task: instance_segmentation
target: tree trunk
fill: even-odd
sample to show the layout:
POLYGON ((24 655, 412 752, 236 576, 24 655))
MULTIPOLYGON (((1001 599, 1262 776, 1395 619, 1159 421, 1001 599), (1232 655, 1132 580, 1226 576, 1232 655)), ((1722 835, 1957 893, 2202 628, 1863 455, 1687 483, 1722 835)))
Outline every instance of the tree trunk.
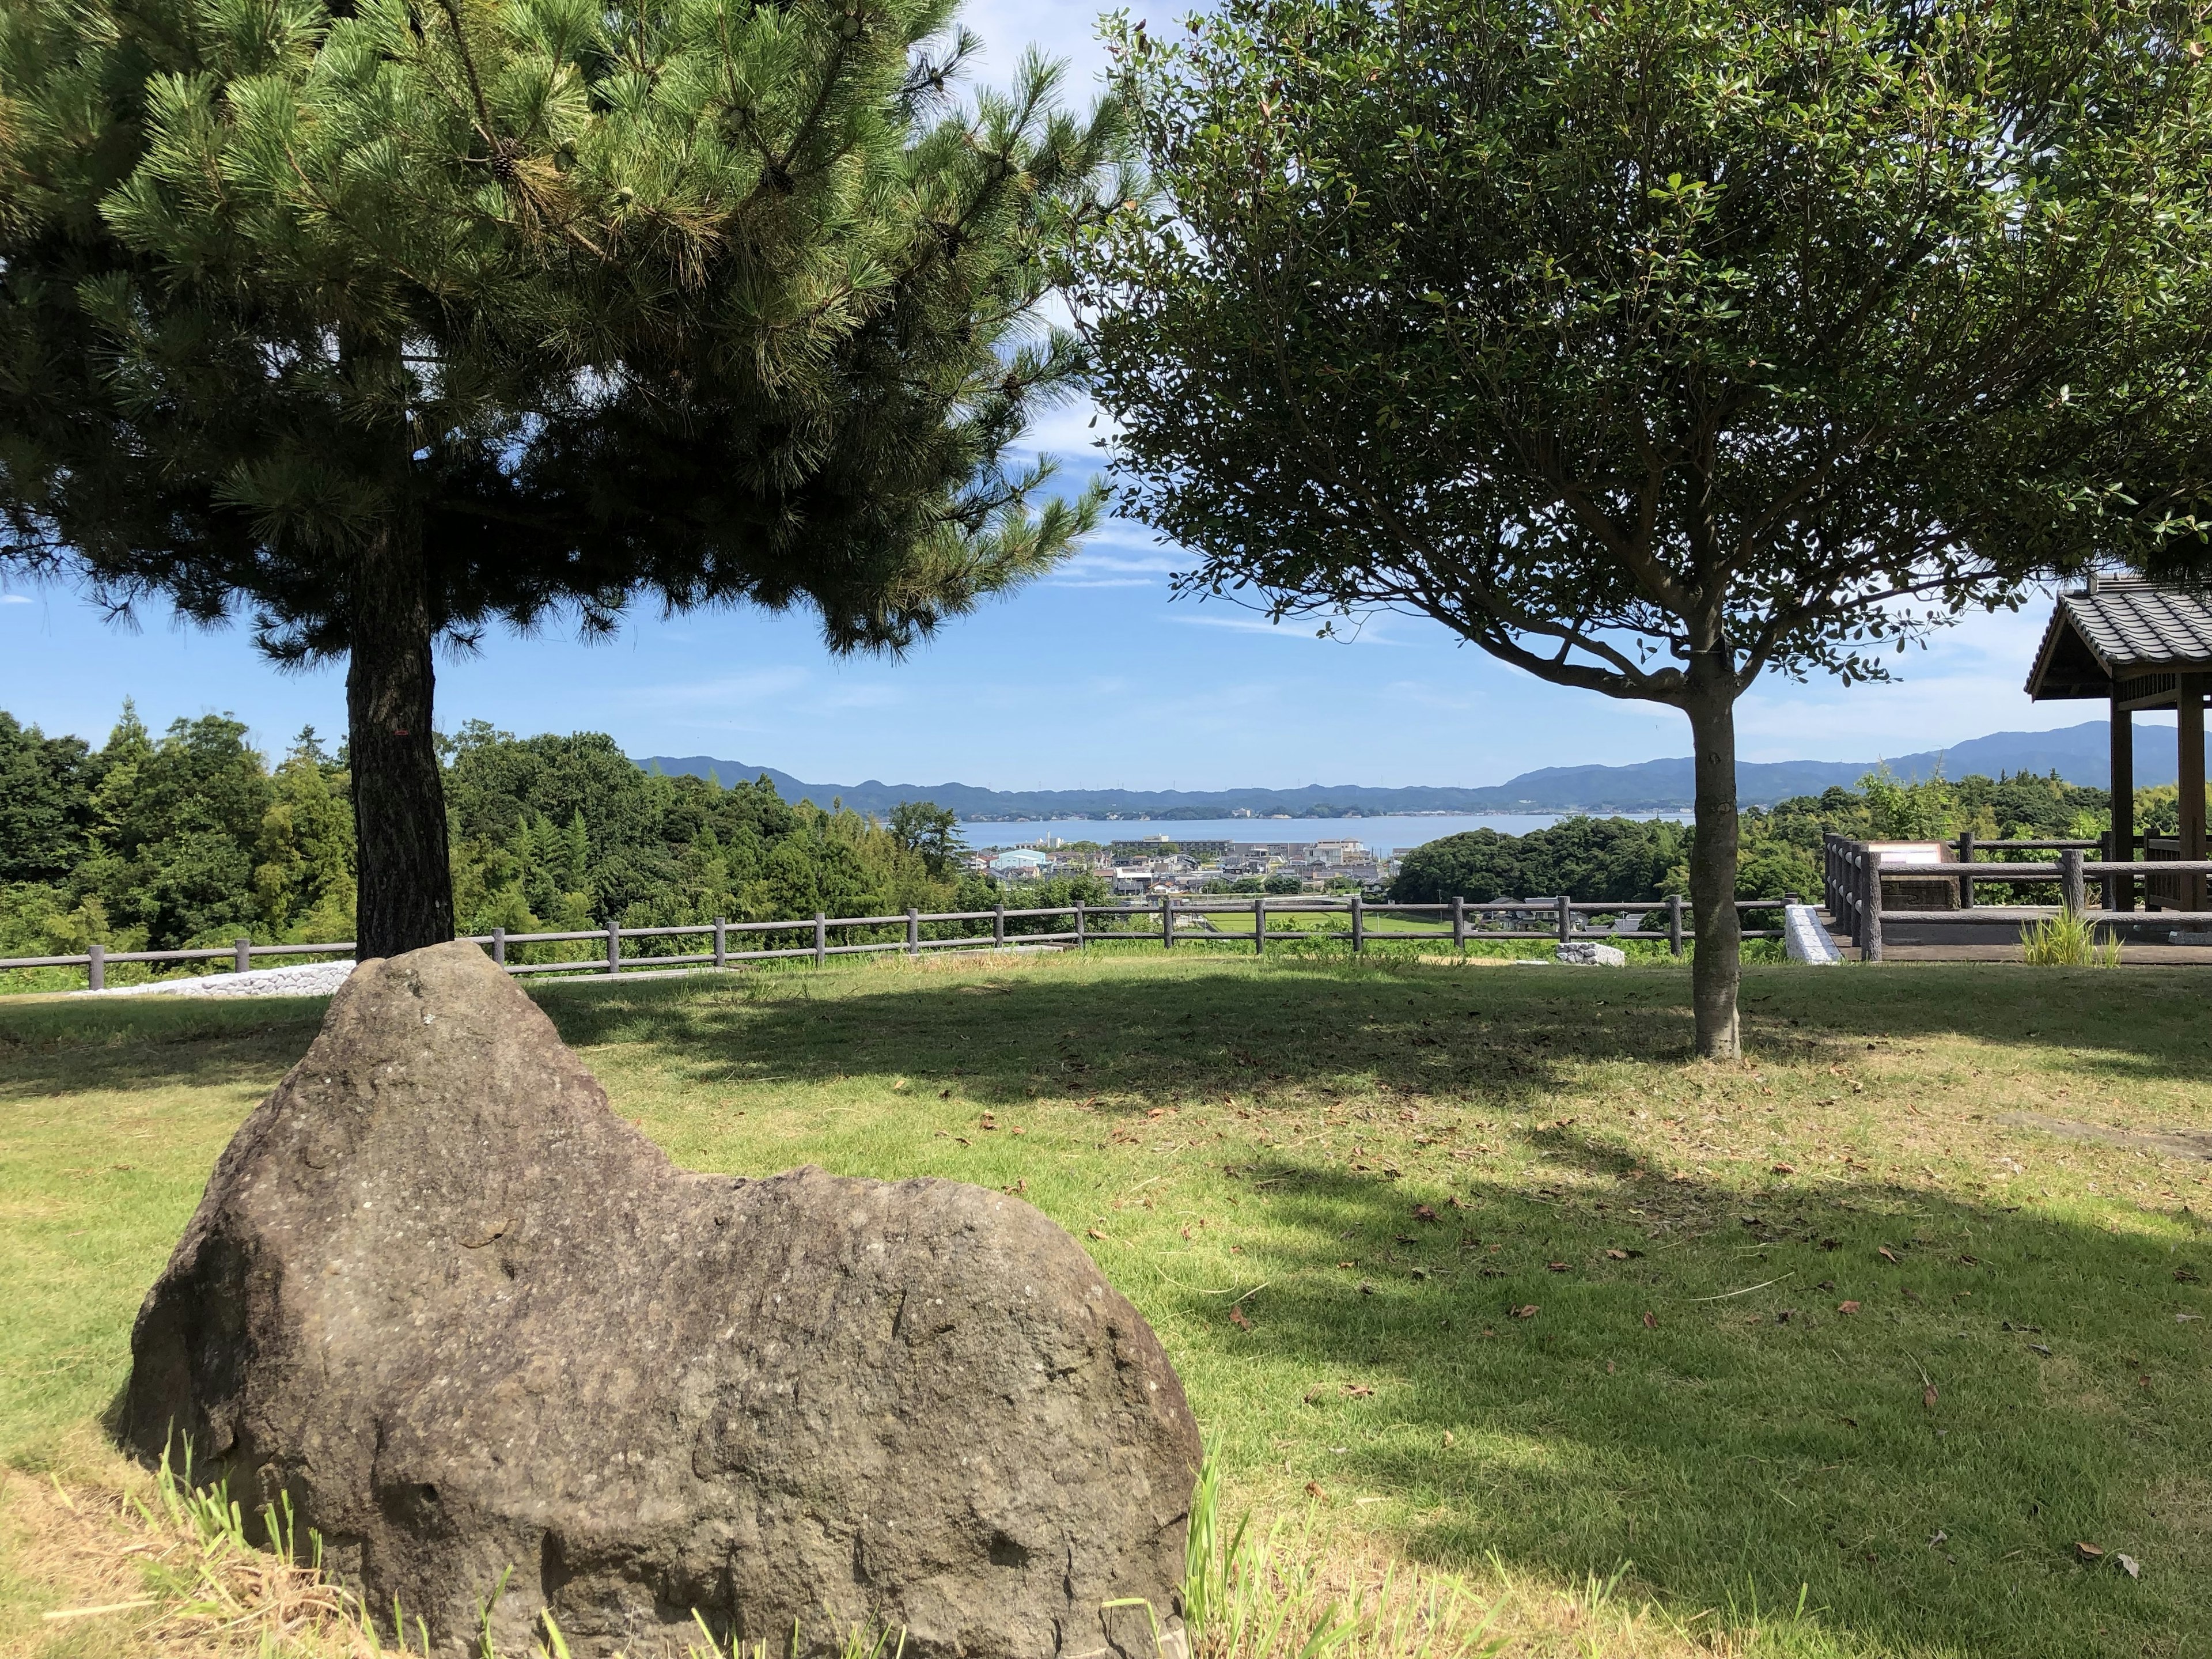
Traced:
POLYGON ((364 546, 356 562, 350 610, 350 652, 347 683, 351 792, 356 817, 358 865, 357 957, 382 957, 452 939, 455 932, 442 780, 433 736, 434 666, 428 576, 418 525, 403 513, 388 520, 364 546))
POLYGON ((1703 1057, 1733 1060, 1741 1054, 1737 998, 1741 975, 1741 921, 1734 902, 1739 849, 1734 698, 1723 688, 1701 688, 1686 705, 1694 744, 1695 828, 1689 870, 1695 928, 1692 988, 1697 1053, 1703 1057))

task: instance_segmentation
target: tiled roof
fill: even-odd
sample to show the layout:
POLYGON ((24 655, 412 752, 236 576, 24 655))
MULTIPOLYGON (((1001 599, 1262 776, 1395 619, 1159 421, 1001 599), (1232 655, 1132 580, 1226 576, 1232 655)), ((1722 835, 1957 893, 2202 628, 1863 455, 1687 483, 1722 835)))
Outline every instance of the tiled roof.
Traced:
POLYGON ((2173 664, 2212 662, 2212 605, 2205 596, 2146 584, 2103 584, 2097 592, 2063 594, 2058 602, 2099 659, 2107 667, 2164 667, 2173 664))
POLYGON ((2184 591, 2146 582, 2106 580, 2095 590, 2060 595, 2027 685, 2032 696, 2079 696, 2081 690, 2059 690, 2051 678, 2061 655, 2062 633, 2069 631, 2088 652, 2106 677, 2123 679, 2163 670, 2212 668, 2212 592, 2184 591))

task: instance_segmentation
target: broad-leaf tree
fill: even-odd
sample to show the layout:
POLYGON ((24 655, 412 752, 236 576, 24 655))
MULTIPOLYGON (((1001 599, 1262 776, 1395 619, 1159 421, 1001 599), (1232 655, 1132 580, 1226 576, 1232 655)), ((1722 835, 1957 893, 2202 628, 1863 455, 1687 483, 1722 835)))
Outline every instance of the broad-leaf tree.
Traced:
POLYGON ((2018 603, 2020 568, 2089 556, 2126 514, 2118 473, 2185 338, 2199 339, 2205 127, 2201 5, 1952 0, 1838 5, 1738 0, 1232 0, 1170 44, 1124 25, 1114 44, 1158 197, 1094 234, 1081 252, 1097 395, 1121 424, 1115 462, 1135 512, 1195 554, 1185 588, 1257 602, 1278 618, 1390 607, 1432 618, 1492 654, 1553 683, 1681 708, 1696 750, 1695 1003, 1700 1052, 1738 1051, 1735 703, 1763 673, 1881 678, 1881 658, 1967 605, 2018 603))
POLYGON ((641 595, 671 608, 738 602, 817 610, 832 649, 892 649, 1065 556, 1097 508, 1041 491, 1044 469, 1011 464, 1010 445, 1073 367, 1070 341, 1041 324, 1042 253, 1114 198, 1115 107, 1079 122, 1057 110, 1053 70, 1025 60, 1012 91, 955 101, 973 37, 950 30, 950 0, 24 0, 0 12, 0 561, 78 580, 117 608, 156 596, 204 622, 246 614, 280 660, 345 656, 363 954, 386 954, 453 936, 453 903, 433 723, 434 646, 567 614, 604 631, 641 595))

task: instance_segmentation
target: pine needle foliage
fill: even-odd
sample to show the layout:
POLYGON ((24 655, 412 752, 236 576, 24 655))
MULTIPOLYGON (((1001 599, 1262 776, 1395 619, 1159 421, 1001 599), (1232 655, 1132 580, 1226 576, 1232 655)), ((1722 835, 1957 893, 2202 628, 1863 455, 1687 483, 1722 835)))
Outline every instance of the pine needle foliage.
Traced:
POLYGON ((1081 119, 1060 107, 1058 70, 1028 56, 1006 90, 961 90, 978 43, 940 0, 21 0, 0 14, 0 564, 78 578, 118 611, 156 595, 204 623, 248 613, 266 650, 284 662, 351 653, 356 778, 399 777, 392 811, 424 847, 363 828, 364 884, 386 854, 428 871, 435 763, 429 759, 429 642, 568 615, 602 633, 642 595, 673 610, 734 601, 816 611, 831 648, 894 650, 1064 557, 1097 512, 1095 495, 1066 501, 1009 450, 1035 411, 1068 384, 1074 344, 1041 320, 1045 254, 1122 198, 1121 107, 1110 100, 1081 119))

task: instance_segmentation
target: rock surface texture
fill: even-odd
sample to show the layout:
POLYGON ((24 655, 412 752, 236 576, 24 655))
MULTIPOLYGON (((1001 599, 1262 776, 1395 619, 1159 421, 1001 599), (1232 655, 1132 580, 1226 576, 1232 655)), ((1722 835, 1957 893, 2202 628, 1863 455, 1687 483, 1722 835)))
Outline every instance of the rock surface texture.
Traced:
POLYGON ((480 1605, 509 1571, 492 1624, 502 1651, 527 1652, 544 1608, 580 1653, 679 1651, 698 1639, 694 1608, 721 1638, 830 1650, 853 1628, 905 1630, 910 1655, 1151 1656, 1149 1620, 1103 1602, 1140 1596, 1172 1619, 1200 1438, 1178 1379, 1150 1328, 1063 1231, 1022 1201, 945 1180, 873 1182, 805 1169, 762 1181, 683 1172, 621 1118, 540 1011, 474 946, 460 943, 362 964, 340 992, 311 1051, 240 1128, 135 1327, 125 1432, 148 1455, 189 1433, 200 1468, 220 1464, 248 1507, 283 1492, 373 1609, 400 1608, 448 1650, 475 1647, 480 1605))

